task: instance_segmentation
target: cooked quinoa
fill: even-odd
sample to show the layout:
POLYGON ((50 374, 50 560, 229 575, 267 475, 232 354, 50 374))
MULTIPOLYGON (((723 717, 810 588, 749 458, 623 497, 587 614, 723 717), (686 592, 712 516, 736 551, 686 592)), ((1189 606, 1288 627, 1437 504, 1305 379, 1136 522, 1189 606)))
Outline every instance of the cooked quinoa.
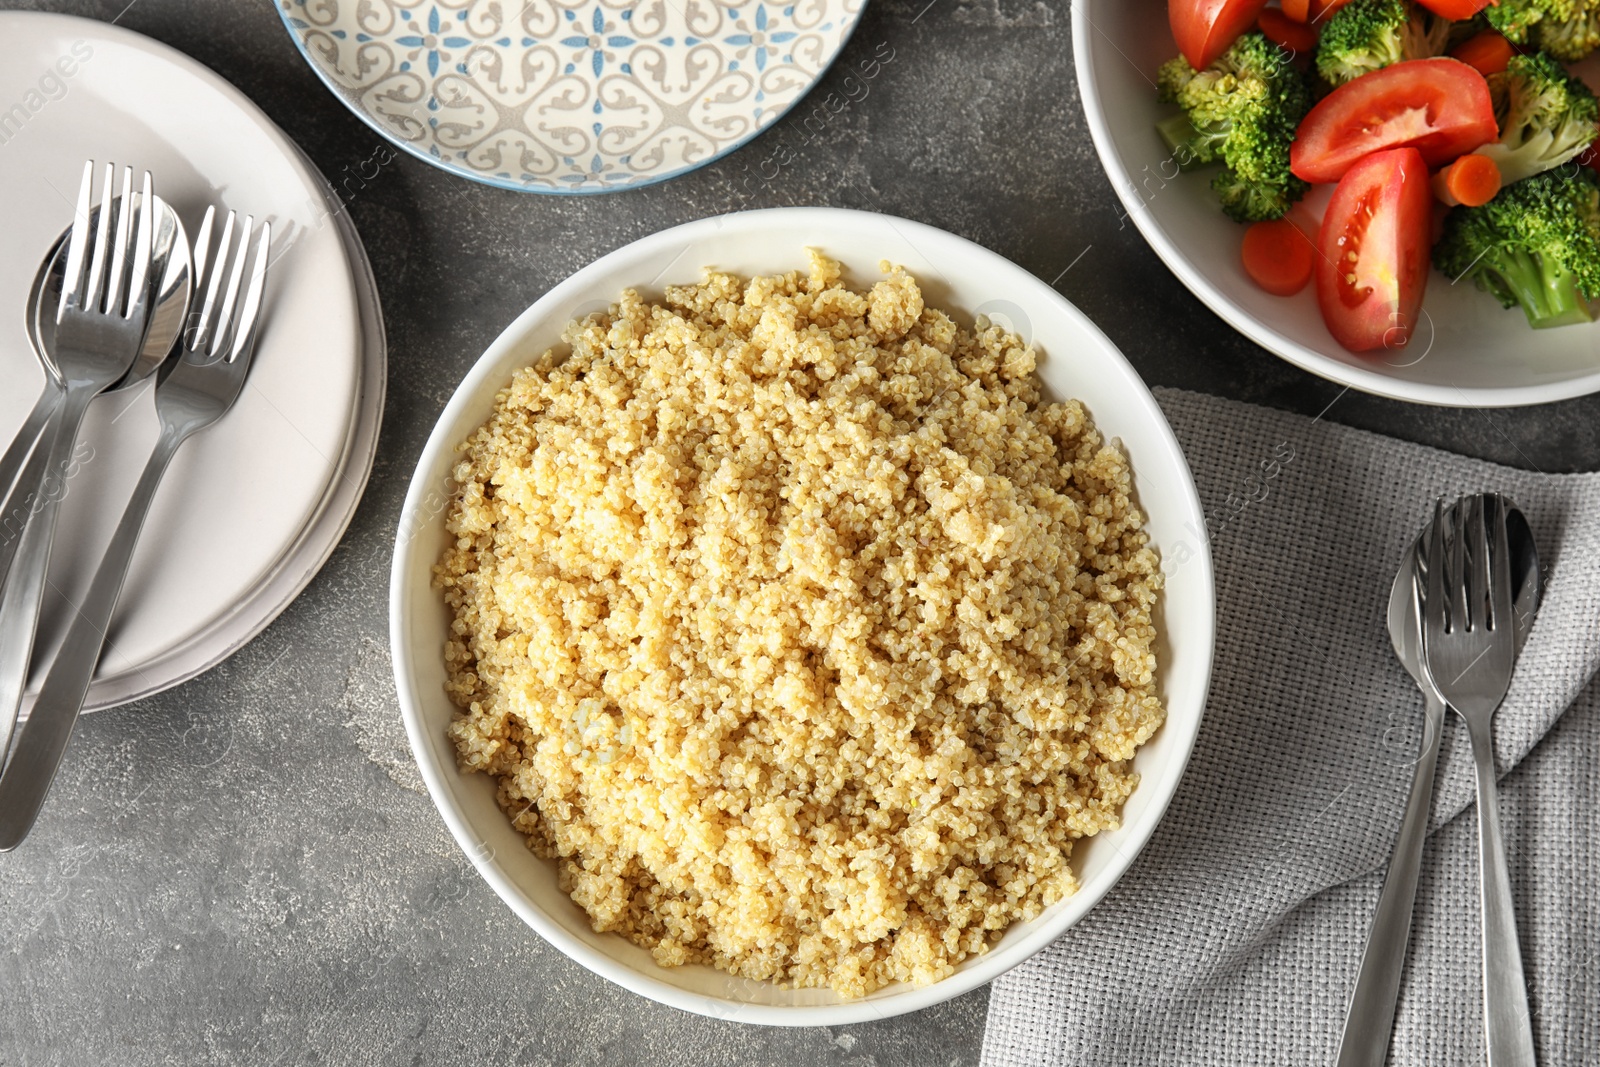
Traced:
POLYGON ((1123 454, 1099 436, 1080 403, 1043 401, 1032 349, 998 326, 967 329, 925 303, 915 279, 896 267, 866 293, 845 286, 837 264, 813 252, 809 272, 748 279, 714 272, 652 304, 630 289, 616 306, 567 327, 568 356, 548 352, 499 394, 491 419, 463 445, 447 522, 454 539, 435 572, 455 621, 446 650, 450 694, 463 712, 449 728, 463 768, 495 776, 500 804, 596 928, 647 946, 662 965, 703 962, 736 974, 860 996, 891 982, 932 983, 1074 890, 1073 842, 1119 824, 1119 809, 1138 781, 1129 761, 1164 719, 1155 687, 1152 610, 1161 581, 1123 454))

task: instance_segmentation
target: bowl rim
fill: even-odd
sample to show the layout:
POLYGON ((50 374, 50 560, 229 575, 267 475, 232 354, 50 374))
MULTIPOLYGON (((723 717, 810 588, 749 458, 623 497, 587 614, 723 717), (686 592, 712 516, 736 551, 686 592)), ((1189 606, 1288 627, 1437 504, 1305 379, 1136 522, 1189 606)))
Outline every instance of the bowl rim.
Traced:
POLYGON ((1209 541, 1204 537, 1185 567, 1204 606, 1203 618, 1185 621, 1186 636, 1203 659, 1194 691, 1183 693, 1183 705, 1193 711, 1174 722, 1171 693, 1163 731, 1174 731, 1173 769, 1162 779, 1141 781, 1140 790, 1150 790, 1141 824, 1114 846, 1115 855, 1103 876, 1066 899, 1074 903, 1014 944, 970 959, 955 974, 927 986, 906 988, 889 996, 822 1005, 762 1005, 694 993, 598 953, 551 921, 484 847, 442 776, 455 768, 436 766, 423 756, 429 749, 420 701, 412 679, 410 621, 404 612, 416 538, 408 536, 406 516, 422 514, 429 487, 428 470, 457 446, 463 412, 487 390, 502 388, 507 371, 500 366, 537 324, 591 289, 590 278, 657 252, 663 246, 692 246, 704 236, 736 230, 761 231, 775 220, 809 222, 813 230, 887 226, 911 243, 919 236, 958 243, 984 266, 1004 267, 1033 282, 1039 300, 1051 302, 1104 343, 1104 372, 1121 375, 1156 433, 1150 447, 1164 449, 1182 475, 1173 506, 1203 520, 1204 513, 1187 458, 1153 395, 1119 349, 1071 302, 1023 268, 963 237, 917 222, 879 213, 839 208, 798 207, 762 209, 712 216, 662 230, 618 248, 583 267, 538 298, 496 337, 458 386, 438 418, 417 461, 399 521, 390 576, 390 638, 397 695, 411 750, 429 793, 456 842, 493 890, 528 926, 573 961, 642 997, 696 1014, 745 1023, 779 1026, 838 1026, 880 1020, 938 1004, 979 987, 1041 951, 1084 916, 1121 880, 1161 823, 1191 760, 1208 695, 1215 662, 1216 586, 1209 541))
POLYGON ((802 92, 764 125, 706 158, 640 181, 600 188, 546 188, 471 170, 454 161, 421 149, 397 136, 357 102, 352 91, 337 80, 312 54, 290 15, 291 0, 275 0, 274 6, 298 53, 323 84, 352 114, 386 141, 403 152, 448 173, 488 187, 535 195, 562 197, 580 197, 621 193, 655 186, 700 169, 727 157, 776 127, 811 94, 828 74, 844 52, 860 25, 870 0, 863 0, 833 53, 802 92))
POLYGON ((1080 96, 1096 152, 1127 215, 1164 264, 1198 299, 1237 331, 1275 355, 1319 377, 1368 394, 1425 405, 1464 408, 1519 407, 1572 399, 1600 391, 1600 366, 1592 373, 1559 381, 1518 386, 1466 387, 1400 379, 1333 359, 1258 321, 1197 270, 1135 194, 1137 184, 1116 150, 1096 76, 1096 63, 1090 41, 1092 35, 1104 35, 1091 18, 1090 0, 1080 0, 1072 5, 1074 63, 1080 96))

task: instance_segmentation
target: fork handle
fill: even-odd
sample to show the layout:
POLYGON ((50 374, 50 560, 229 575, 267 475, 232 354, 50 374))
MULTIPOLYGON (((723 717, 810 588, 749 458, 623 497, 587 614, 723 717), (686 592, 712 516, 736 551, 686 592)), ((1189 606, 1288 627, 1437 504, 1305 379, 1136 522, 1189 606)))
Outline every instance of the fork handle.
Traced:
POLYGON ((1425 688, 1424 733, 1401 828, 1394 847, 1351 996, 1336 1067, 1382 1067, 1386 1059, 1409 940, 1417 882, 1428 823, 1445 708, 1443 700, 1425 688))
MULTIPOLYGON (((64 391, 51 385, 41 397, 0 461, 0 587, 4 584, 22 540, 22 532, 39 498, 39 491, 46 480, 51 438, 44 436, 53 430, 56 415, 60 410, 64 391)), ((5 750, 0 739, 0 755, 5 750)))
POLYGON ((60 493, 49 492, 48 475, 67 469, 79 429, 95 390, 70 390, 24 470, 23 481, 34 480, 34 497, 15 551, 15 557, 0 594, 0 730, 10 737, 25 693, 58 515, 65 489, 60 493))
POLYGON ((1487 1059, 1489 1067, 1536 1067, 1531 1019, 1499 815, 1495 769, 1489 720, 1468 720, 1476 771, 1480 864, 1480 880, 1487 1059))
MULTIPOLYGON (((12 499, 22 484, 21 476, 28 458, 38 451, 34 447, 52 416, 59 407, 64 393, 63 388, 52 381, 47 384, 29 415, 0 460, 0 516, 9 516, 12 499)), ((4 568, 0 568, 0 578, 4 573, 4 568)))
MULTIPOLYGON (((8 581, 12 565, 25 538, 27 526, 44 504, 51 445, 58 428, 57 409, 49 418, 22 470, 15 480, 5 510, 0 512, 0 598, 11 588, 8 581)), ((0 766, 3 766, 13 733, 20 702, 0 702, 0 766)), ((0 665, 0 691, 9 691, 8 668, 0 665)))
POLYGON ((89 690, 136 546, 164 472, 187 434, 164 432, 150 457, 64 641, 51 664, 38 697, 19 732, 11 759, 0 774, 0 853, 13 849, 25 838, 41 810, 89 690))

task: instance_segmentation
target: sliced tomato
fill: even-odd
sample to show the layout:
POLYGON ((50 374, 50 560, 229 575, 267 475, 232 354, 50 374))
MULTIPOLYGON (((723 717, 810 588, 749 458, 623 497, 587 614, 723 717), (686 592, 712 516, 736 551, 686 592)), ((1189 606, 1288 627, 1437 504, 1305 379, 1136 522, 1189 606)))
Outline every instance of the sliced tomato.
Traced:
POLYGON ((1418 320, 1430 265, 1430 230, 1433 200, 1427 163, 1419 150, 1409 147, 1380 151, 1365 157, 1348 170, 1333 193, 1321 227, 1316 268, 1317 297, 1327 327, 1340 344, 1354 352, 1402 348, 1409 342, 1418 320))
POLYGON ((1429 166, 1437 167, 1498 138, 1498 127, 1487 82, 1476 69, 1457 60, 1443 57, 1402 62, 1361 76, 1334 90, 1310 111, 1300 125, 1291 148, 1291 168, 1298 177, 1317 184, 1338 181, 1354 163, 1373 152, 1405 146, 1418 149, 1429 166))
POLYGON ((1207 68, 1230 47, 1242 33, 1254 26, 1267 0, 1169 0, 1169 19, 1173 36, 1180 51, 1195 69, 1207 68))
POLYGON ((1258 27, 1267 38, 1292 53, 1309 55, 1316 50, 1319 37, 1317 29, 1292 19, 1281 10, 1274 8, 1265 8, 1258 17, 1258 27))
POLYGON ((1454 21, 1471 19, 1492 2, 1498 2, 1498 0, 1417 0, 1418 3, 1444 18, 1454 21))

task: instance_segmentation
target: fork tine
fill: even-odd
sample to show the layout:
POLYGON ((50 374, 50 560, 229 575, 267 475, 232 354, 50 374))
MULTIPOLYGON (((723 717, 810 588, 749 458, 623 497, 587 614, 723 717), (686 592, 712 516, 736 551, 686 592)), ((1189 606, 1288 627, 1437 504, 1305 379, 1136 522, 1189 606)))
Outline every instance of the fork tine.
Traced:
POLYGON ((1442 498, 1437 498, 1435 506, 1435 512, 1427 547, 1426 578, 1426 592, 1423 598, 1424 640, 1425 647, 1429 636, 1442 631, 1446 625, 1445 606, 1445 570, 1446 566, 1444 532, 1445 521, 1442 498))
POLYGON ((271 226, 269 221, 263 223, 261 234, 256 245, 256 257, 244 302, 239 313, 234 333, 234 343, 228 357, 228 362, 234 362, 242 358, 248 360, 253 350, 259 319, 259 315, 271 245, 271 226))
POLYGON ((1468 511, 1467 532, 1471 539, 1466 583, 1466 596, 1474 628, 1489 629, 1489 606, 1492 590, 1490 579, 1490 550, 1488 540, 1486 505, 1487 493, 1472 496, 1468 511))
POLYGON ((85 164, 70 234, 62 295, 56 318, 59 325, 66 310, 82 296, 84 279, 83 275, 89 235, 93 180, 95 163, 91 160, 85 164))
POLYGON ((237 213, 230 211, 225 221, 223 229, 214 257, 211 261, 211 275, 199 316, 198 322, 189 343, 190 350, 196 353, 202 353, 208 350, 208 341, 213 322, 213 314, 222 279, 222 269, 227 263, 237 213))
MULTIPOLYGON (((227 346, 233 335, 233 315, 242 282, 249 251, 249 241, 253 226, 253 216, 247 215, 241 229, 238 245, 221 307, 217 314, 216 326, 207 356, 214 357, 227 352, 227 346)), ((218 263, 219 275, 224 263, 219 257, 218 263)))
POLYGON ((206 283, 212 230, 214 223, 216 211, 215 205, 208 205, 195 239, 193 284, 196 292, 206 283))
POLYGON ((107 314, 122 313, 125 290, 127 263, 133 207, 132 194, 132 168, 125 166, 123 170, 119 206, 116 223, 116 232, 111 249, 111 268, 107 278, 107 292, 104 309, 107 314))
POLYGON ((80 307, 96 311, 103 311, 105 290, 106 254, 110 244, 109 229, 114 207, 113 191, 114 187, 115 165, 107 163, 106 167, 101 206, 92 249, 88 283, 80 307))
POLYGON ((148 279, 153 251, 153 228, 156 215, 154 204, 153 181, 150 172, 145 171, 143 177, 143 189, 139 203, 136 235, 131 267, 127 305, 127 317, 131 318, 142 312, 149 299, 148 279))
POLYGON ((1453 633, 1466 631, 1471 626, 1466 604, 1466 534, 1465 525, 1467 501, 1462 498, 1448 512, 1452 539, 1448 547, 1447 570, 1445 578, 1450 614, 1449 631, 1453 633))
POLYGON ((1512 504, 1505 498, 1497 495, 1494 499, 1495 523, 1492 579, 1490 583, 1492 612, 1492 627, 1497 628, 1515 625, 1513 595, 1510 565, 1511 550, 1506 516, 1512 504))

